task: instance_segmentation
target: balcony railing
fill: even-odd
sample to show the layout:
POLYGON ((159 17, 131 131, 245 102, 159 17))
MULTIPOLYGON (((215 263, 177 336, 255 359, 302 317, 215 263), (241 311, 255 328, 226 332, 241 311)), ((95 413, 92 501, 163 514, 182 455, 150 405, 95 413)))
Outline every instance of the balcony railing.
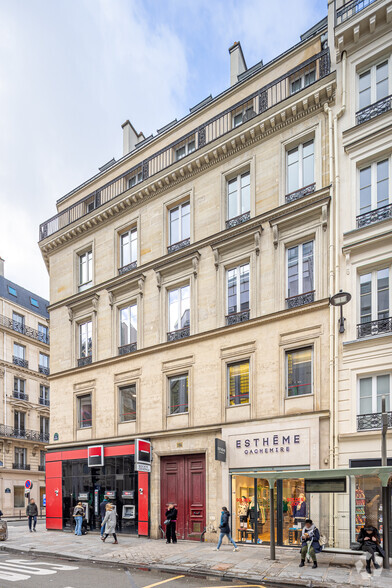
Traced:
POLYGON ((14 390, 13 393, 13 397, 20 400, 24 400, 28 401, 28 394, 25 393, 18 390, 14 390))
POLYGON ((357 228, 361 228, 387 219, 392 218, 392 204, 391 204, 376 209, 366 213, 357 216, 357 228))
POLYGON ((232 228, 249 220, 250 218, 250 212, 247 212, 226 221, 226 229, 228 229, 232 228))
POLYGON ((124 355, 133 352, 137 350, 137 343, 135 342, 136 343, 131 343, 126 345, 120 346, 118 347, 118 351, 119 355, 124 355))
POLYGON ((344 6, 336 10, 336 26, 348 20, 353 17, 365 8, 375 2, 377 0, 352 0, 352 1, 344 4, 344 6))
POLYGON ((190 327, 188 326, 181 329, 170 332, 167 333, 167 341, 171 342, 172 341, 179 340, 190 336, 190 327))
MULTIPOLYGON (((359 415, 357 415, 357 430, 359 431, 377 429, 382 429, 382 412, 378 413, 374 413, 359 415)), ((388 427, 392 427, 392 412, 388 412, 388 427)))
POLYGON ((42 433, 33 430, 16 428, 0 424, 0 437, 14 438, 42 442, 49 442, 49 433, 42 433))
POLYGON ((49 335, 27 326, 23 324, 18 321, 15 321, 10 318, 0 314, 0 326, 8 328, 25 335, 36 340, 44 343, 49 345, 49 335))
POLYGON ((82 367, 88 365, 92 363, 92 356, 90 355, 88 356, 82 357, 78 359, 78 367, 82 367))
POLYGON ((179 250, 190 245, 190 238, 188 238, 181 241, 168 246, 168 253, 171 253, 179 250))
POLYGON ((13 362, 14 364, 24 368, 28 368, 28 361, 24 359, 13 355, 13 362))
POLYGON ((136 268, 137 266, 137 260, 118 269, 119 276, 120 275, 122 275, 136 268))
MULTIPOLYGON (((154 176, 175 163, 175 157, 176 149, 192 137, 195 142, 195 149, 191 156, 200 149, 233 130, 234 126, 234 116, 246 107, 247 113, 236 128, 249 121, 249 119, 262 113, 282 102, 291 96, 291 83, 300 76, 315 72, 313 84, 330 74, 330 60, 329 49, 326 48, 276 79, 215 116, 169 145, 160 150, 143 161, 138 161, 136 165, 126 171, 116 178, 101 187, 40 225, 39 236, 40 241, 78 220, 122 194, 128 191, 127 177, 135 175, 137 169, 142 170, 142 182, 154 176)), ((312 84, 305 88, 308 92, 312 84)))
POLYGON ((50 406, 50 400, 42 397, 40 397, 39 400, 39 404, 43 405, 44 406, 50 406))
POLYGON ((45 465, 38 465, 38 471, 45 472, 45 465))
POLYGON ((286 306, 288 309, 297 307, 314 302, 315 294, 315 290, 305 293, 294 296, 286 298, 286 306))
POLYGON ((30 464, 13 463, 12 466, 13 469, 22 470, 30 470, 30 464))
POLYGON ((286 203, 290 203, 305 196, 314 192, 315 190, 315 183, 313 183, 300 189, 296 191, 290 193, 285 196, 285 199, 286 203))
POLYGON ((228 315, 226 315, 226 324, 227 326, 232 325, 243 322, 248 321, 250 317, 250 309, 236 313, 232 313, 228 315))
POLYGON ((39 365, 39 373, 43 374, 47 376, 49 376, 50 371, 49 368, 50 367, 39 365))
POLYGON ((392 333, 392 317, 388 317, 381 319, 377 320, 359 324, 357 326, 357 334, 358 338, 373 336, 385 333, 392 333))
POLYGON ((362 109, 356 113, 356 124, 358 125, 391 110, 392 104, 392 95, 390 95, 362 109))

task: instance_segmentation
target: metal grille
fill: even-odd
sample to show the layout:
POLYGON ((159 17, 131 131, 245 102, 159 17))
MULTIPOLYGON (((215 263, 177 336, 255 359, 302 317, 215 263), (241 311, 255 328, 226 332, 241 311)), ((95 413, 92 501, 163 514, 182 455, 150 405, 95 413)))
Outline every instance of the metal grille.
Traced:
POLYGON ((250 218, 250 212, 247 212, 243 214, 233 218, 226 221, 226 229, 228 229, 232 228, 249 220, 250 218))
POLYGON ((128 264, 125 266, 124 266, 118 270, 119 275, 122 275, 136 268, 137 266, 137 262, 135 261, 128 264))
POLYGON ((47 398, 40 397, 39 400, 39 404, 40 404, 44 406, 50 406, 50 400, 46 399, 47 398))
POLYGON ((49 433, 41 433, 37 431, 26 429, 18 429, 13 427, 0 424, 0 437, 14 438, 35 441, 42 442, 49 442, 49 433))
POLYGON ((392 218, 392 203, 391 205, 387 205, 376 209, 358 216, 357 217, 357 228, 361 228, 381 221, 387 219, 392 218))
POLYGON ((288 309, 297 307, 314 302, 315 292, 314 290, 309 292, 286 298, 286 305, 288 309))
POLYGON ((13 362, 14 364, 24 368, 28 368, 28 361, 24 359, 20 358, 16 356, 13 356, 13 362))
POLYGON ((39 373, 41 373, 47 376, 49 376, 50 371, 48 367, 40 365, 39 366, 39 373))
POLYGON ((377 0, 352 0, 351 2, 345 3, 343 7, 337 10, 335 14, 336 21, 336 25, 339 25, 353 17, 360 12, 365 8, 377 0))
POLYGON ((11 329, 17 332, 25 335, 36 340, 44 343, 49 345, 49 336, 32 328, 11 319, 3 315, 0 315, 0 326, 11 329))
POLYGON ((243 322, 248 321, 250 317, 250 310, 246 310, 241 312, 229 314, 230 315, 226 315, 226 324, 227 326, 243 322))
POLYGON ((14 390, 13 393, 13 397, 17 399, 24 400, 28 401, 28 394, 26 394, 18 390, 14 390))
POLYGON ((373 118, 378 116, 383 113, 391 110, 392 102, 392 95, 390 95, 362 109, 356 113, 356 121, 357 125, 361 124, 373 118))
POLYGON ((285 196, 285 199, 286 203, 290 203, 305 196, 314 192, 315 190, 315 183, 313 183, 298 190, 290 193, 285 196))
POLYGON ((120 355, 124 355, 133 352, 137 350, 137 343, 132 343, 123 346, 119 346, 118 349, 119 356, 120 355))
POLYGON ((190 238, 188 238, 181 241, 168 246, 168 253, 171 253, 177 251, 190 245, 190 238))
POLYGON ((84 357, 78 359, 78 367, 81 367, 92 363, 92 355, 84 357))
POLYGON ((30 464, 13 463, 12 466, 13 469, 24 470, 30 470, 30 464))
POLYGON ((172 341, 179 340, 190 336, 190 329, 189 325, 188 327, 167 333, 167 341, 172 341))
POLYGON ((388 318, 372 321, 360 324, 357 325, 357 332, 358 338, 364 338, 362 337, 372 336, 384 333, 388 333, 392 332, 392 317, 388 317, 388 318))
MULTIPOLYGON (((369 413, 371 414, 357 415, 357 430, 359 431, 363 430, 380 429, 382 428, 382 413, 369 413)), ((392 412, 388 412, 388 427, 392 427, 392 412)))

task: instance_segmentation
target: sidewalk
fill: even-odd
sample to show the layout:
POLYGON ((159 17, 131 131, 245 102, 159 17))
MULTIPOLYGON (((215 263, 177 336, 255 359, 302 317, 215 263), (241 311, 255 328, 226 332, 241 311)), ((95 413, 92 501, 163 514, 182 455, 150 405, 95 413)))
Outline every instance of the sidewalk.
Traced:
POLYGON ((98 534, 90 534, 80 537, 59 531, 48 531, 39 525, 36 533, 29 533, 26 527, 9 527, 9 540, 0 544, 0 549, 33 554, 41 556, 55 556, 129 566, 156 569, 173 573, 221 577, 226 580, 239 580, 257 583, 268 582, 280 587, 289 586, 329 587, 340 588, 351 586, 363 587, 370 586, 390 588, 392 584, 392 571, 379 570, 380 574, 369 576, 364 571, 364 556, 321 553, 318 558, 319 567, 313 570, 309 564, 304 568, 299 568, 299 549, 276 548, 277 561, 269 560, 269 546, 239 546, 239 552, 234 553, 228 544, 223 544, 219 552, 214 551, 214 544, 185 541, 172 545, 167 545, 164 540, 155 540, 118 535, 119 545, 113 545, 110 536, 105 544, 101 541, 98 534))

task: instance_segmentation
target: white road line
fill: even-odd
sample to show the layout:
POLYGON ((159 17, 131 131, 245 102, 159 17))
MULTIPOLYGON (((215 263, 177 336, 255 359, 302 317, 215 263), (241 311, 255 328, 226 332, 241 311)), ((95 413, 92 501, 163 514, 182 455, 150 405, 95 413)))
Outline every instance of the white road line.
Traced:
POLYGON ((19 559, 10 559, 12 560, 0 561, 0 579, 12 582, 16 582, 24 580, 28 580, 33 576, 43 576, 56 574, 59 571, 71 571, 79 569, 77 566, 72 566, 47 562, 34 561, 19 559))

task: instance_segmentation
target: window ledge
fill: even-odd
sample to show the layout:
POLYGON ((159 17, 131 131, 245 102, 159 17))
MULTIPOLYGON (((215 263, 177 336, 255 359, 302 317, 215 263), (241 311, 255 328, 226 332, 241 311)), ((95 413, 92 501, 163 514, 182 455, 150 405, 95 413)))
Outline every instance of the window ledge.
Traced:
POLYGON ((238 404, 234 405, 226 405, 226 409, 235 409, 237 408, 251 406, 251 402, 247 402, 247 403, 238 404))
POLYGON ((390 333, 384 333, 377 335, 373 335, 352 340, 343 342, 343 346, 349 346, 351 345, 365 343, 371 341, 385 338, 390 337, 392 337, 392 332, 388 332, 390 333))
POLYGON ((171 414, 167 414, 167 416, 168 418, 173 417, 177 417, 185 415, 189 415, 189 411, 185 411, 187 412, 175 413, 171 414))

